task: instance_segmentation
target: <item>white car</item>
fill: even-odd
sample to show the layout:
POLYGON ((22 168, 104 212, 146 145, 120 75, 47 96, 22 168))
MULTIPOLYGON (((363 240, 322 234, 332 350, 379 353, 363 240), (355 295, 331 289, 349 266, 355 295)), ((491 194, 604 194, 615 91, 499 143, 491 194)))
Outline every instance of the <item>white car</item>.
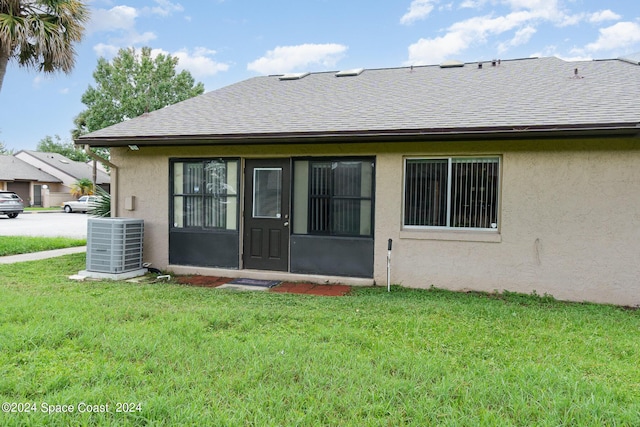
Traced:
POLYGON ((77 200, 67 201, 62 204, 63 209, 66 213, 77 212, 82 212, 87 213, 93 209, 93 204, 100 198, 97 196, 82 196, 77 200))

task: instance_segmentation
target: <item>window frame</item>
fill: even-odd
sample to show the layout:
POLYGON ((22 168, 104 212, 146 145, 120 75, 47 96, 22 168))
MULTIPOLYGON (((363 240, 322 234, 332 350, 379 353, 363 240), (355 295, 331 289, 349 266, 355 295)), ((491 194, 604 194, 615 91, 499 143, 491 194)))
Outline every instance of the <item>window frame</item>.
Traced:
MULTIPOLYGON (((239 222, 240 218, 240 173, 242 166, 241 159, 236 157, 230 158, 208 157, 206 158, 170 158, 169 177, 169 229, 172 231, 185 231, 194 230, 214 232, 238 232, 240 226, 239 222), (204 190, 205 186, 204 171, 201 186, 203 190, 195 193, 175 192, 175 168, 177 164, 202 164, 205 169, 205 164, 212 161, 223 162, 227 168, 227 164, 234 162, 236 164, 235 193, 231 193, 225 192, 224 195, 213 195, 204 190), (221 226, 214 227, 206 225, 205 215, 207 211, 206 199, 224 199, 227 201, 221 203, 225 205, 229 204, 229 199, 235 199, 235 228, 228 228, 221 226), (198 197, 200 200, 200 219, 201 225, 196 225, 175 227, 175 197, 189 198, 198 197)), ((224 172, 228 175, 228 169, 224 172)))
MULTIPOLYGON (((306 200, 307 208, 305 221, 306 225, 306 232, 295 232, 292 226, 291 231, 295 235, 337 237, 360 238, 373 238, 375 227, 375 212, 376 158, 373 156, 347 156, 341 157, 330 156, 322 157, 301 157, 292 159, 294 171, 292 175, 295 175, 296 162, 307 162, 308 169, 307 173, 308 179, 307 185, 306 200), (371 165, 371 185, 369 197, 361 196, 351 196, 336 194, 333 190, 333 173, 331 176, 331 186, 329 195, 323 195, 313 194, 311 190, 312 176, 312 163, 333 163, 354 162, 367 163, 371 165), (312 199, 324 199, 328 200, 329 206, 328 211, 331 212, 334 201, 368 201, 370 205, 369 222, 369 234, 355 234, 335 232, 331 230, 324 232, 311 230, 311 205, 312 199)), ((295 190, 292 184, 292 198, 295 198, 295 190)), ((292 222, 299 221, 293 214, 292 216, 292 222)), ((294 201, 291 206, 296 206, 294 201)))
POLYGON ((501 155, 491 154, 479 154, 477 155, 421 156, 408 156, 403 159, 403 176, 402 207, 401 218, 402 230, 411 231, 429 230, 434 231, 459 231, 471 233, 475 232, 490 233, 499 233, 501 224, 501 207, 502 199, 501 195, 502 177, 502 166, 503 160, 501 155), (477 160, 483 160, 481 159, 496 161, 498 170, 497 173, 495 193, 496 201, 495 215, 496 227, 457 227, 451 226, 452 198, 452 181, 453 171, 451 166, 456 159, 477 160), (445 221, 447 225, 410 225, 406 224, 407 194, 407 167, 410 160, 447 160, 447 166, 446 213, 445 221))

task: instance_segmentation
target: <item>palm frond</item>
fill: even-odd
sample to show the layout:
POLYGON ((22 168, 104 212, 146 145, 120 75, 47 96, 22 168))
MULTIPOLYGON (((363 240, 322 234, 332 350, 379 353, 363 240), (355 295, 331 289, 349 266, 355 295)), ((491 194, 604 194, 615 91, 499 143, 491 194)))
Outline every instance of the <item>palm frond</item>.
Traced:
POLYGON ((109 193, 102 188, 98 186, 96 189, 96 195, 98 195, 98 199, 94 202, 91 203, 91 214, 96 217, 111 217, 111 198, 109 193))
POLYGON ((48 72, 60 71, 71 72, 75 62, 75 51, 74 44, 80 41, 84 32, 84 24, 89 18, 89 11, 84 2, 77 0, 33 0, 29 1, 9 0, 1 0, 0 5, 0 48, 9 54, 9 57, 17 61, 19 65, 48 72))

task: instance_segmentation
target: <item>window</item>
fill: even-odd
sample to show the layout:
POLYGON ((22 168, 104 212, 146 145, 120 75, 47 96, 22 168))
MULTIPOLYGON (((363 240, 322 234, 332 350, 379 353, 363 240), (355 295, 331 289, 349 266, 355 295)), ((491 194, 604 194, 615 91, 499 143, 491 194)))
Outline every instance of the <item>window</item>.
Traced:
POLYGON ((294 233, 347 236, 372 236, 373 159, 315 159, 313 160, 299 160, 294 162, 294 233))
POLYGON ((172 223, 174 228, 200 228, 237 230, 238 197, 237 193, 238 183, 238 160, 229 160, 218 159, 212 160, 177 161, 172 163, 172 183, 173 218, 172 223))
POLYGON ((404 226, 408 228, 415 227, 438 227, 468 229, 498 229, 499 162, 499 157, 455 157, 451 158, 419 159, 405 159, 404 226))
POLYGON ((282 168, 255 168, 253 179, 253 209, 252 216, 255 218, 281 218, 282 180, 282 168))

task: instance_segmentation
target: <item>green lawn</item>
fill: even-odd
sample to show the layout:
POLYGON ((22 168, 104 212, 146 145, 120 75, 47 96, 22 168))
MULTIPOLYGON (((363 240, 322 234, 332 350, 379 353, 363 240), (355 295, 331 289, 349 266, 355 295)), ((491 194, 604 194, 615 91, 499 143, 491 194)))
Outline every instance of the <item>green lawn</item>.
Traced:
POLYGON ((27 253, 64 248, 86 245, 86 239, 78 239, 59 237, 34 237, 12 236, 0 236, 0 256, 13 255, 27 253))
POLYGON ((18 404, 30 403, 31 413, 0 413, 0 426, 70 425, 353 426, 445 425, 456 426, 640 426, 640 312, 608 306, 563 303, 535 296, 470 294, 395 288, 388 294, 385 287, 357 289, 348 297, 320 297, 257 292, 243 293, 171 284, 135 284, 124 282, 72 282, 66 277, 84 268, 84 254, 0 267, 0 401, 16 403, 8 409, 26 409, 18 404), (80 413, 87 405, 101 405, 108 413, 80 413), (74 409, 71 413, 43 414, 51 409, 74 409))
POLYGON ((25 207, 24 210, 26 212, 31 212, 50 211, 62 211, 62 207, 60 206, 52 206, 50 207, 25 207))

